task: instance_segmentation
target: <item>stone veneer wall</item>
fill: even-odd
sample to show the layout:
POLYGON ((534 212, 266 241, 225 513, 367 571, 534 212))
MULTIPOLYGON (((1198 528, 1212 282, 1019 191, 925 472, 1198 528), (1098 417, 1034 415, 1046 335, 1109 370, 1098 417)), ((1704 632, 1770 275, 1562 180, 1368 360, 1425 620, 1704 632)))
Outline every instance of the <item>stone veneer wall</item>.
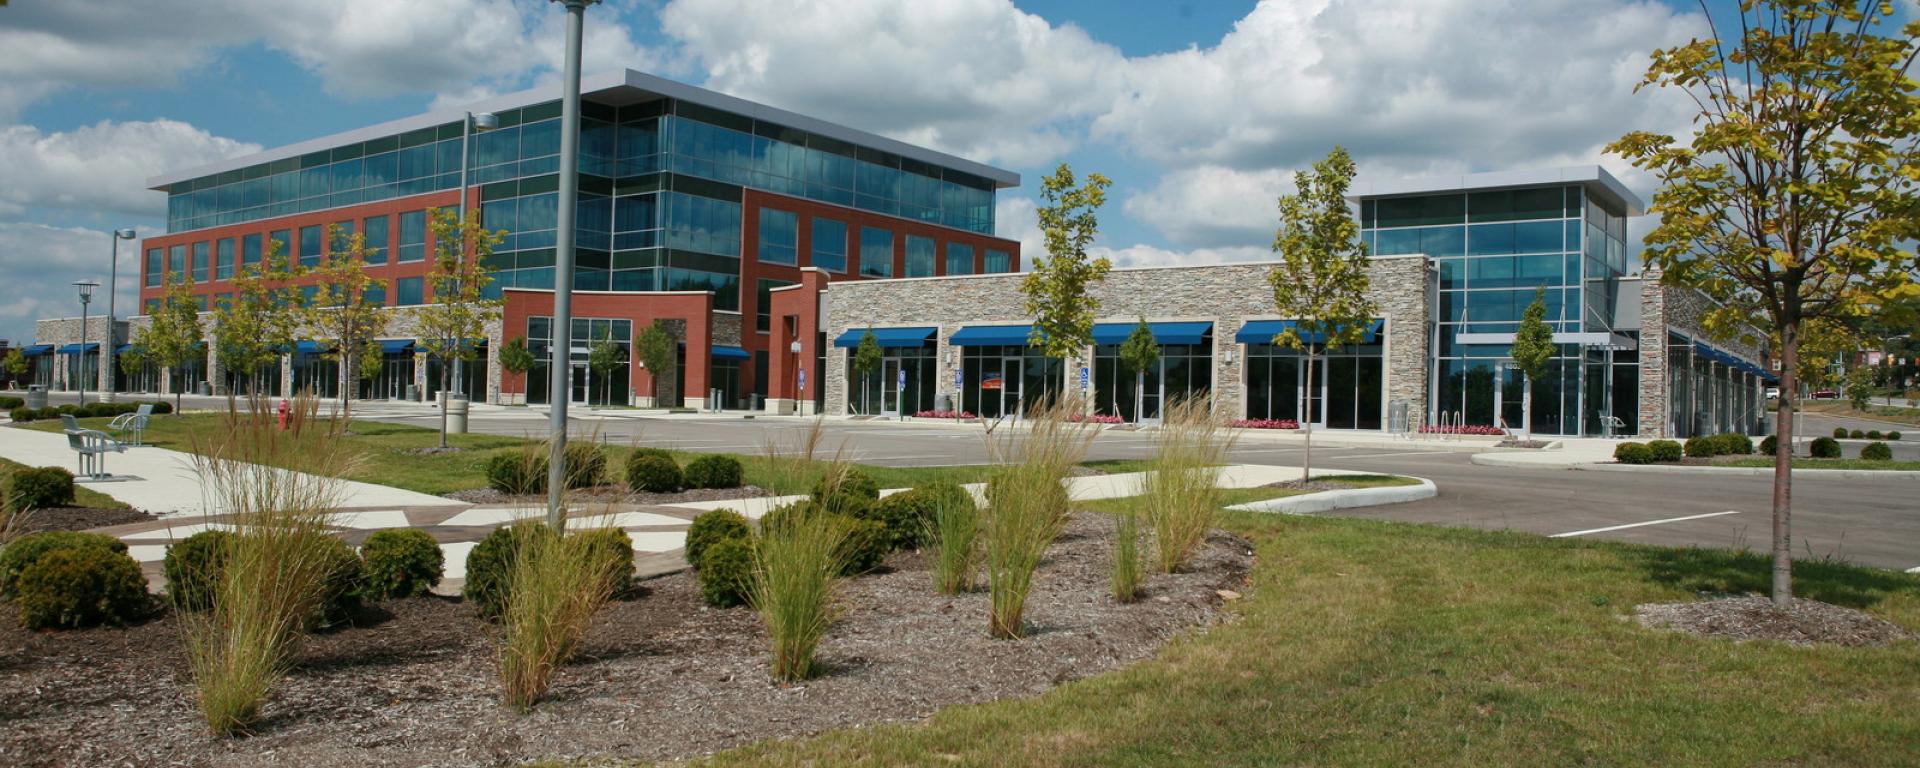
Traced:
MULTIPOLYGON (((1091 293, 1100 303, 1099 322, 1133 322, 1142 315, 1150 321, 1213 321, 1213 389, 1216 413, 1238 419, 1246 413, 1242 385, 1246 349, 1233 339, 1247 320, 1277 319, 1267 281, 1272 262, 1187 267, 1116 269, 1091 293), (1225 361, 1228 350, 1234 352, 1231 364, 1225 361)), ((937 325, 939 380, 936 391, 951 394, 959 358, 948 354, 950 336, 965 325, 1030 323, 1019 288, 1022 274, 836 282, 824 292, 822 326, 829 341, 851 328, 937 325)), ((1428 399, 1430 292, 1425 256, 1375 257, 1370 263, 1371 294, 1386 322, 1384 349, 1387 399, 1408 401, 1411 424, 1421 423, 1428 399)), ((826 413, 841 414, 847 409, 847 348, 829 348, 825 367, 826 413)), ((1078 365, 1092 366, 1092 350, 1087 350, 1078 365)), ((1068 367, 1067 376, 1077 377, 1076 365, 1068 367)))
POLYGON ((1668 332, 1677 332, 1697 341, 1703 341, 1753 361, 1762 361, 1764 349, 1759 342, 1759 331, 1753 330, 1748 339, 1736 338, 1722 339, 1710 337, 1704 329, 1703 318, 1713 307, 1714 302, 1698 290, 1662 285, 1660 269, 1652 268, 1647 270, 1641 283, 1641 323, 1639 357, 1639 397, 1640 436, 1650 438, 1671 437, 1671 362, 1667 343, 1668 332))

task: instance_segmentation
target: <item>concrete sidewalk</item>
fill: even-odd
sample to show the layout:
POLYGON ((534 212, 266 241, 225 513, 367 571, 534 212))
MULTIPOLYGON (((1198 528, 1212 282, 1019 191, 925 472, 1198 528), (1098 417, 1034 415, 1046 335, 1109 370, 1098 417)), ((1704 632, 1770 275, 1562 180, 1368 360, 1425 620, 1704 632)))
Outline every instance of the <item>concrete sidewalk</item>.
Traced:
POLYGON ((1613 462, 1613 451, 1625 440, 1590 438, 1562 438, 1555 441, 1558 447, 1548 449, 1526 449, 1504 450, 1475 454, 1469 459, 1473 464, 1486 466, 1566 468, 1581 465, 1613 462))
MULTIPOLYGON (((227 510, 207 498, 200 478, 194 470, 193 457, 187 453, 149 446, 128 448, 125 452, 106 454, 105 467, 117 480, 96 483, 79 478, 88 487, 139 509, 160 516, 227 514, 227 510)), ((77 459, 64 434, 0 426, 0 457, 30 466, 75 469, 77 459)), ((451 499, 384 486, 343 480, 341 509, 412 507, 463 507, 467 505, 451 499)))

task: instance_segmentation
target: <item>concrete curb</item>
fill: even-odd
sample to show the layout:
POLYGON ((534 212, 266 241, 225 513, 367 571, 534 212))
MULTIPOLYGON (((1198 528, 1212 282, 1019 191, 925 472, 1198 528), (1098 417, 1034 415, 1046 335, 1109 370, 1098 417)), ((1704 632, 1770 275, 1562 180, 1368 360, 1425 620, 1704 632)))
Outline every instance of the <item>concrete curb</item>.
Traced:
MULTIPOLYGON (((1571 464, 1570 469, 1583 471, 1618 472, 1624 473, 1647 472, 1674 474, 1687 474, 1765 476, 1772 476, 1774 470, 1770 468, 1742 467, 1717 467, 1658 465, 1626 465, 1610 463, 1571 464)), ((1792 474, 1796 477, 1815 477, 1825 479, 1885 479, 1920 480, 1920 471, 1831 469, 1795 469, 1792 474)))
POLYGON ((1234 510, 1302 515, 1325 512, 1338 509, 1359 508, 1416 501, 1435 497, 1438 489, 1432 481, 1422 478, 1406 476, 1419 481, 1418 485, 1324 491, 1313 493, 1230 506, 1234 510))
POLYGON ((1572 468, 1590 465, 1594 459, 1582 460, 1571 456, 1557 457, 1552 461, 1534 460, 1530 457, 1539 457, 1547 455, 1541 452, 1499 451, 1472 454, 1469 459, 1470 463, 1481 466, 1530 468, 1572 468))

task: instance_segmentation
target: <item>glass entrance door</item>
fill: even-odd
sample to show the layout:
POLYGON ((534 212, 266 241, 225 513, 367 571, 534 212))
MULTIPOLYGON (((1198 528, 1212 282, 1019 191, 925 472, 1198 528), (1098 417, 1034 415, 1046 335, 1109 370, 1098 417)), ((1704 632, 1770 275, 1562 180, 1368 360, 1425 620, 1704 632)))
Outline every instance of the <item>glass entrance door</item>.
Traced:
POLYGON ((1023 359, 1018 357, 1006 357, 1001 360, 1002 387, 1000 392, 1001 402, 1001 414, 1016 417, 1023 415, 1022 408, 1022 395, 1024 380, 1023 359))
POLYGON ((1311 414, 1311 427, 1315 429, 1325 429, 1327 424, 1325 388, 1328 359, 1324 357, 1313 360, 1311 380, 1308 379, 1307 365, 1303 359, 1296 367, 1296 377, 1300 403, 1298 412, 1303 415, 1311 414))
POLYGON ((902 373, 900 358, 887 358, 882 361, 879 384, 881 405, 880 404, 881 415, 896 417, 900 415, 902 373))
POLYGON ((1499 373, 1496 379, 1496 399, 1499 404, 1501 423, 1497 425, 1510 430, 1527 430, 1527 415, 1524 407, 1525 403, 1526 381, 1523 373, 1510 362, 1502 362, 1497 369, 1499 373))
POLYGON ((572 363, 570 374, 570 403, 583 405, 588 404, 590 383, 588 366, 584 363, 572 363))

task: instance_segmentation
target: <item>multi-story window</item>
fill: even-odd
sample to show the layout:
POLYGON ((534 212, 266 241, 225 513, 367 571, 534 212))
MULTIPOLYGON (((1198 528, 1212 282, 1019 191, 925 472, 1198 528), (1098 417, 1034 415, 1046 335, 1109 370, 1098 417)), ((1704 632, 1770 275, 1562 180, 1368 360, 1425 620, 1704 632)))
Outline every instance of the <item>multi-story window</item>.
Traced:
POLYGON ((861 276, 880 278, 891 278, 894 273, 894 241, 892 231, 883 228, 863 226, 860 231, 860 260, 859 267, 861 276))
POLYGON ((811 266, 838 273, 846 272, 847 238, 847 226, 844 222, 828 218, 814 217, 812 223, 809 262, 811 266))
POLYGON ((427 231, 425 211, 402 212, 399 216, 400 228, 396 260, 401 263, 422 261, 426 258, 425 247, 427 231))
POLYGON ((185 282, 188 278, 187 246, 183 244, 169 247, 167 272, 172 275, 175 282, 185 282))
POLYGON ((389 217, 385 216, 367 218, 364 222, 364 243, 367 263, 371 265, 382 265, 388 262, 387 250, 389 237, 389 217))
POLYGON ((333 233, 332 242, 328 244, 330 253, 344 253, 350 248, 355 234, 356 222, 352 220, 346 220, 333 223, 331 230, 333 233))
POLYGON ((165 256, 163 249, 157 248, 146 249, 145 258, 144 273, 145 277, 144 287, 158 287, 162 285, 163 277, 166 271, 165 256))
POLYGON ((241 264, 249 266, 258 264, 262 258, 262 235, 258 233, 243 235, 241 241, 241 264))
POLYGON ((298 264, 303 267, 315 267, 320 265, 324 248, 323 235, 323 228, 317 224, 300 228, 300 237, 298 257, 298 264))
POLYGON ((759 260, 766 263, 793 265, 797 263, 797 226, 798 218, 795 213, 762 207, 759 212, 759 260))
POLYGON ((960 243, 948 243, 946 251, 946 274, 950 276, 973 274, 974 250, 972 246, 960 243))
POLYGON ((768 332, 771 326, 770 292, 774 289, 795 284, 790 281, 771 279, 758 279, 756 287, 756 330, 763 333, 768 332))
POLYGON ((1010 252, 996 249, 987 249, 985 252, 983 272, 991 274, 1007 273, 1011 271, 1011 261, 1010 252))
POLYGON ((236 260, 235 249, 235 240, 231 238, 217 240, 215 258, 215 280, 228 280, 233 278, 236 260))
POLYGON ((400 306, 408 306, 425 304, 424 285, 424 277, 401 277, 395 281, 396 304, 400 306))
POLYGON ((929 277, 935 275, 935 241, 930 238, 912 235, 906 237, 905 254, 905 277, 929 277))
POLYGON ((295 245, 292 239, 292 231, 284 229, 273 231, 269 237, 276 245, 274 259, 276 266, 283 267, 290 263, 295 245))
POLYGON ((203 283, 210 280, 210 243, 203 241, 192 244, 192 265, 191 280, 196 283, 203 283))
POLYGON ((362 294, 362 300, 364 304, 384 307, 387 303, 387 289, 385 284, 375 283, 367 285, 362 294))

